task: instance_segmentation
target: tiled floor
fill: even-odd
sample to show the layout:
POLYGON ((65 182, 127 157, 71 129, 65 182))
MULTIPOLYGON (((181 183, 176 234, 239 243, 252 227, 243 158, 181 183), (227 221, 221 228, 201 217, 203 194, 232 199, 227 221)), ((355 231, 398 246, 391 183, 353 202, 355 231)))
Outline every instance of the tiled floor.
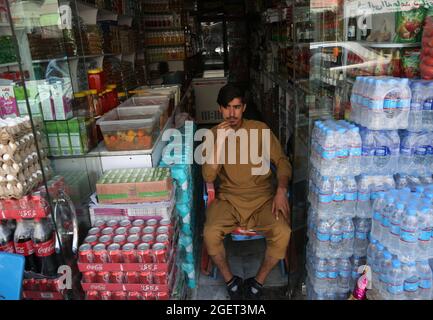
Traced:
MULTIPOLYGON (((264 239, 247 241, 232 241, 230 237, 227 237, 225 243, 230 266, 232 270, 233 274, 237 275, 245 279, 255 275, 264 256, 266 245, 264 239)), ((192 295, 192 299, 197 300, 225 300, 229 299, 223 279, 219 274, 216 279, 206 275, 200 274, 197 288, 192 295)), ((286 294, 288 279, 287 275, 283 276, 281 272, 278 264, 269 275, 265 284, 265 288, 264 299, 288 299, 286 294)))

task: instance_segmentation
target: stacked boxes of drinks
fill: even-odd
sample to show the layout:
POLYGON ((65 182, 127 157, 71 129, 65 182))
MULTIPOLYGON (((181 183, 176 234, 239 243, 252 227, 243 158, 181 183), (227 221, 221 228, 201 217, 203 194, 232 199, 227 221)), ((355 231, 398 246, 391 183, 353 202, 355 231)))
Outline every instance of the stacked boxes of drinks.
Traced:
POLYGON ((192 156, 193 148, 192 142, 193 142, 194 127, 192 122, 189 122, 179 130, 182 136, 182 142, 179 146, 173 143, 169 146, 177 150, 181 150, 180 154, 171 154, 168 148, 164 151, 160 166, 170 168, 172 177, 176 186, 176 212, 181 222, 181 230, 179 242, 179 252, 182 270, 185 272, 188 286, 193 289, 196 285, 196 278, 194 264, 195 263, 193 242, 194 238, 194 207, 193 203, 194 191, 194 181, 193 168, 189 160, 192 156))
POLYGON ((91 300, 166 300, 170 298, 171 288, 175 281, 176 267, 176 246, 179 231, 175 220, 169 219, 139 219, 131 220, 127 219, 119 220, 114 219, 106 221, 97 219, 79 249, 78 267, 82 275, 82 287, 86 294, 86 299, 91 300))

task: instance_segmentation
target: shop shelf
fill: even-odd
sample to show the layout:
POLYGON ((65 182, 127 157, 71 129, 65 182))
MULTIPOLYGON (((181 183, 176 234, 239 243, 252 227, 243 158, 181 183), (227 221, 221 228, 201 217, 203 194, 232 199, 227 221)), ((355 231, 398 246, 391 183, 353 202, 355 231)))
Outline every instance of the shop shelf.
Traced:
POLYGON ((362 41, 357 43, 361 44, 361 45, 373 48, 385 48, 383 49, 390 48, 412 48, 421 47, 421 43, 420 42, 414 43, 394 43, 378 42, 374 42, 362 41))
POLYGON ((12 62, 8 63, 0 64, 0 68, 14 66, 18 66, 18 62, 12 62))

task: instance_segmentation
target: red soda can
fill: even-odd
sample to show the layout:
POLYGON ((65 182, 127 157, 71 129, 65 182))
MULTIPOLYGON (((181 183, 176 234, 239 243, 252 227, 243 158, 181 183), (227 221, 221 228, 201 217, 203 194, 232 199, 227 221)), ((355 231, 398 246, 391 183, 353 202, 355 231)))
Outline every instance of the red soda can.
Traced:
POLYGON ((101 230, 101 235, 113 235, 114 233, 114 229, 111 227, 107 227, 101 230))
POLYGON ((167 282, 167 272, 163 271, 158 271, 153 273, 153 280, 155 284, 166 284, 167 282))
POLYGON ((149 219, 146 221, 146 225, 149 226, 156 226, 158 223, 159 222, 155 219, 149 219))
POLYGON ((127 229, 124 227, 120 227, 116 229, 115 232, 116 235, 126 235, 127 233, 127 229))
POLYGON ((162 218, 159 222, 159 225, 162 226, 170 226, 171 224, 171 220, 167 218, 163 219, 162 218))
POLYGON ((143 230, 139 227, 132 227, 128 230, 128 234, 130 235, 135 234, 141 234, 141 230, 143 230))
POLYGON ((147 292, 143 292, 142 297, 143 300, 155 300, 155 296, 153 292, 145 291, 147 292))
POLYGON ((136 256, 135 245, 132 243, 126 243, 122 248, 122 254, 124 263, 136 263, 137 261, 136 256))
POLYGON ((154 238, 155 237, 151 234, 145 234, 147 235, 143 235, 141 239, 143 241, 141 242, 147 243, 151 246, 155 243, 154 238))
POLYGON ((166 248, 168 248, 170 243, 169 239, 169 235, 167 234, 159 234, 158 236, 157 234, 156 241, 157 243, 161 243, 165 245, 166 248))
POLYGON ((88 236, 84 239, 84 243, 87 243, 91 245, 92 246, 96 246, 94 245, 98 244, 98 237, 93 235, 89 236, 88 236))
POLYGON ((92 235, 99 236, 101 235, 101 229, 97 227, 95 227, 91 228, 88 232, 88 235, 92 235))
POLYGON ((105 245, 101 243, 94 246, 93 250, 94 258, 94 263, 108 263, 108 254, 105 245))
POLYGON ((167 300, 169 299, 168 294, 168 292, 158 292, 156 296, 156 299, 159 300, 167 300))
POLYGON ((19 209, 26 210, 31 209, 31 200, 30 202, 27 196, 25 196, 20 199, 18 199, 18 203, 19 209))
POLYGON ((140 228, 144 226, 145 226, 145 221, 142 219, 136 219, 138 220, 134 220, 132 223, 133 227, 140 227, 140 228))
POLYGON ((110 283, 124 284, 124 272, 122 271, 112 271, 110 274, 110 283))
POLYGON ((108 220, 106 224, 107 227, 110 227, 114 229, 117 228, 118 224, 118 221, 114 219, 110 219, 112 220, 108 220))
POLYGON ((107 246, 112 243, 112 236, 110 235, 104 235, 100 237, 99 236, 98 242, 103 244, 107 246))
POLYGON ((78 257, 78 261, 82 263, 93 263, 94 259, 93 250, 92 252, 92 247, 89 243, 85 243, 80 246, 78 252, 79 250, 78 257))
POLYGON ((169 232, 169 227, 167 226, 161 226, 157 228, 156 232, 157 236, 159 234, 168 234, 169 232))
POLYGON ((110 291, 101 291, 100 294, 100 300, 112 300, 112 292, 110 291))
POLYGON ((124 228, 128 229, 132 227, 132 222, 128 219, 124 219, 120 221, 119 224, 120 227, 126 227, 124 228))
POLYGON ((94 290, 95 291, 87 291, 85 296, 85 300, 100 300, 100 296, 98 291, 94 290))
POLYGON ((152 272, 148 270, 144 271, 140 271, 139 274, 139 283, 142 284, 152 284, 153 282, 152 272))
POLYGON ((127 241, 128 243, 132 243, 136 246, 141 243, 140 238, 140 236, 136 234, 131 234, 133 235, 128 236, 127 241))
POLYGON ((95 279, 96 283, 110 283, 110 272, 106 271, 97 271, 95 279))
POLYGON ((96 272, 92 271, 87 271, 82 273, 82 281, 85 283, 95 283, 96 281, 96 272))
POLYGON ((143 242, 145 243, 140 243, 137 247, 137 259, 139 263, 153 263, 152 251, 150 249, 150 245, 151 244, 143 242))
POLYGON ((130 271, 126 272, 126 283, 131 284, 138 284, 139 282, 138 273, 135 271, 130 271))
POLYGON ((106 226, 106 224, 104 220, 100 219, 96 220, 94 223, 94 227, 97 227, 101 229, 101 230, 105 228, 106 226))
POLYGON ((156 235, 155 234, 156 227, 154 226, 145 226, 147 227, 143 228, 143 232, 142 230, 143 235, 148 234, 156 235))
POLYGON ((121 246, 125 245, 127 242, 126 237, 123 235, 118 235, 113 238, 113 243, 117 243, 118 244, 121 246))
POLYGON ((155 243, 152 247, 153 258, 154 263, 165 263, 167 262, 166 257, 166 248, 164 244, 160 243, 155 243))
POLYGON ((120 244, 116 243, 111 243, 113 244, 109 245, 107 249, 109 260, 110 263, 122 263, 123 260, 122 257, 121 247, 120 244))
POLYGON ((55 291, 60 291, 60 290, 59 286, 60 282, 58 278, 56 279, 48 279, 48 285, 47 283, 48 291, 52 292, 55 291))
POLYGON ((116 291, 114 292, 113 292, 112 296, 112 300, 127 300, 127 292, 125 291, 116 291))
POLYGON ((142 296, 141 292, 135 291, 133 292, 128 292, 127 299, 130 300, 142 300, 142 296))

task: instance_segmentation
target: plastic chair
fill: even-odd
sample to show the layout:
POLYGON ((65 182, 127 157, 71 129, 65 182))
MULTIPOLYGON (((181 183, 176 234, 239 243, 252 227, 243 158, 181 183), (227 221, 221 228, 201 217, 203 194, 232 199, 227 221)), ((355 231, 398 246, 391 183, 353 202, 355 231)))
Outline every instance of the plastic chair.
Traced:
POLYGON ((25 258, 21 255, 3 252, 0 252, 0 300, 20 300, 22 291, 22 285, 25 263, 25 258))
MULTIPOLYGON (((238 227, 230 234, 233 241, 246 241, 260 239, 265 239, 264 235, 260 234, 260 233, 253 230, 245 230, 238 227)), ((210 275, 211 277, 216 278, 218 271, 216 267, 212 262, 207 252, 205 245, 202 245, 201 266, 201 272, 206 275, 210 275)), ((216 193, 215 188, 213 183, 204 183, 204 189, 203 196, 205 203, 205 208, 215 199, 216 193)), ((283 277, 288 275, 288 257, 286 252, 286 257, 279 261, 280 272, 283 277)))

